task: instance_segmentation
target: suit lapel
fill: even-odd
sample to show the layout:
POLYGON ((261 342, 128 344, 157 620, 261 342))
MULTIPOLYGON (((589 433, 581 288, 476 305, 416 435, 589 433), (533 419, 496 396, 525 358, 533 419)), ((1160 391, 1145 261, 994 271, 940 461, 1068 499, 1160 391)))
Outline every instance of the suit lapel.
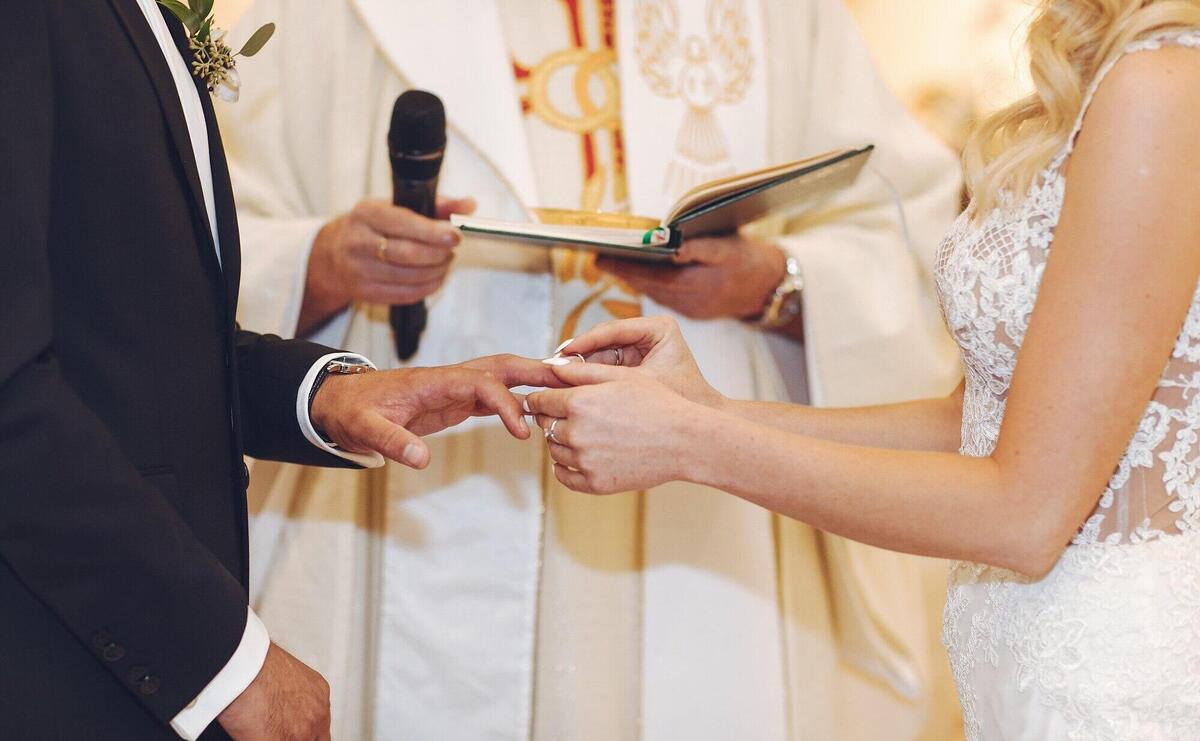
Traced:
MULTIPOLYGON (((203 81, 193 76, 192 80, 197 90, 205 118, 214 201, 222 272, 229 306, 229 316, 233 317, 235 313, 240 277, 240 241, 236 217, 236 208, 227 164, 212 97, 203 81)), ((193 56, 182 24, 168 16, 168 25, 181 54, 190 66, 193 56)), ((207 226, 207 210, 202 212, 207 226)), ((190 137, 187 148, 192 151, 190 137)), ((204 209, 202 191, 200 205, 204 209)))
POLYGON ((240 282, 240 237, 236 215, 236 206, 226 159, 212 100, 206 89, 202 89, 202 101, 208 134, 213 188, 214 205, 216 213, 222 268, 229 314, 231 318, 235 316, 240 282))
MULTIPOLYGON (((174 80, 163 56, 163 51, 141 11, 133 0, 108 0, 127 32, 139 56, 154 87, 189 190, 194 224, 202 254, 201 258, 210 270, 212 278, 219 281, 221 268, 218 264, 191 139, 174 80)), ((183 36, 175 18, 168 16, 167 21, 178 45, 183 36)), ((186 50, 186 37, 182 47, 186 50)), ((185 57, 190 61, 190 53, 185 57)))

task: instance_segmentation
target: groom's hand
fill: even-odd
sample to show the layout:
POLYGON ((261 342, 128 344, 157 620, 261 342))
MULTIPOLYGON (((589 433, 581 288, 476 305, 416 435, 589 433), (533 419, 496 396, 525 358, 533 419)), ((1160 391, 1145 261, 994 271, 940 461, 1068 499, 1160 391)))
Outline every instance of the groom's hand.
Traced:
POLYGON ((313 401, 310 417, 317 429, 342 449, 353 452, 377 452, 390 459, 418 469, 428 466, 430 452, 420 437, 456 425, 473 416, 498 415, 511 434, 525 440, 531 435, 520 402, 509 389, 515 386, 562 386, 550 367, 534 360, 505 355, 485 358, 454 366, 435 368, 413 368, 353 375, 327 377, 313 401))
POLYGON ((218 723, 236 741, 325 741, 330 739, 331 727, 329 686, 322 676, 272 643, 262 668, 256 678, 242 694, 218 716, 218 723))

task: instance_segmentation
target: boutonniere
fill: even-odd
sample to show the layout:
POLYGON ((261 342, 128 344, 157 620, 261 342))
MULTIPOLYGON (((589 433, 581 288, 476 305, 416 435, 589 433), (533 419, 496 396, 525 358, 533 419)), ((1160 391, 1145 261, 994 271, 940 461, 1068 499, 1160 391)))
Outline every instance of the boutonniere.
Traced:
POLYGON ((252 57, 262 49, 275 32, 275 23, 268 23, 257 30, 237 53, 225 42, 226 31, 214 26, 212 12, 215 0, 156 0, 159 4, 171 11, 184 25, 188 32, 189 46, 194 52, 192 67, 193 75, 204 81, 210 93, 227 102, 236 102, 239 96, 240 80, 236 67, 236 56, 252 57))

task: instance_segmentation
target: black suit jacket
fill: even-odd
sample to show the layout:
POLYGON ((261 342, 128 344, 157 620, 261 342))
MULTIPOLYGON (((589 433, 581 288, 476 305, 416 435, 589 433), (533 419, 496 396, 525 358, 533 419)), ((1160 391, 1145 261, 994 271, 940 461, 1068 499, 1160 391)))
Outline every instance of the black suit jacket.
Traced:
MULTIPOLYGON (((167 724, 223 667, 242 638, 248 602, 244 455, 320 465, 345 465, 308 444, 295 421, 295 395, 304 373, 328 348, 240 331, 234 325, 239 275, 239 247, 233 198, 209 94, 199 86, 208 121, 221 259, 218 263, 184 116, 167 63, 135 0, 0 0, 0 15, 8 29, 0 53, 0 735, 11 739, 174 738, 167 724)), ((181 25, 169 18, 182 54, 188 52, 181 25)))

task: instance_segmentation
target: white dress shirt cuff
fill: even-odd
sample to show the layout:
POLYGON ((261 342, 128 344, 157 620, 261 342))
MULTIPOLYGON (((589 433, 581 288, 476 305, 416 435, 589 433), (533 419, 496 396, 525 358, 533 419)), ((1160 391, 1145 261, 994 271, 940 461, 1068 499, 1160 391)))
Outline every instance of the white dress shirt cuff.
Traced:
POLYGON ((247 607, 248 615, 242 640, 232 656, 223 668, 209 683, 194 700, 171 721, 171 728, 184 740, 195 741, 217 717, 245 691, 258 675, 264 663, 270 644, 270 639, 266 627, 253 611, 247 607))
POLYGON ((302 432, 307 440, 319 449, 352 462, 365 468, 379 468, 385 464, 385 459, 377 452, 362 454, 340 450, 337 446, 323 440, 316 430, 310 418, 309 401, 313 387, 322 370, 330 361, 337 360, 364 364, 374 369, 375 367, 366 357, 352 353, 332 353, 322 357, 310 368, 298 390, 297 397, 297 418, 302 432))

